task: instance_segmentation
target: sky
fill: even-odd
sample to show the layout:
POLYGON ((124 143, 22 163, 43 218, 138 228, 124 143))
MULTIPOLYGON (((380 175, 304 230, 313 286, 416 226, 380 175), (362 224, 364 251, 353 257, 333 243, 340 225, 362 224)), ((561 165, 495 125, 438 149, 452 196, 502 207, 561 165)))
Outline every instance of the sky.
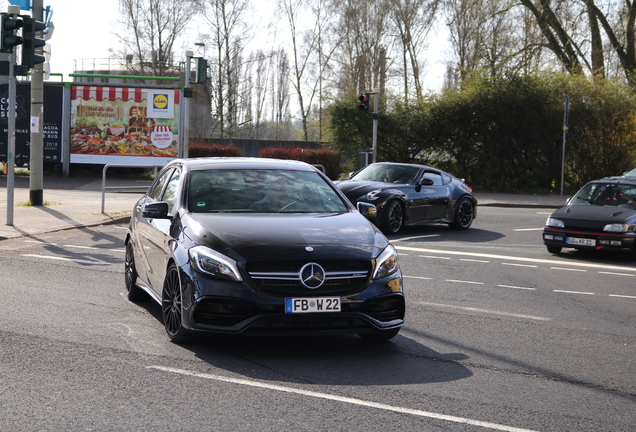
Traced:
POLYGON ((55 28, 52 37, 48 42, 51 46, 50 69, 51 73, 62 73, 65 81, 71 81, 69 74, 73 73, 73 59, 81 59, 106 58, 110 57, 109 48, 114 48, 118 41, 113 32, 119 14, 118 9, 118 0, 43 0, 44 7, 51 6, 53 13, 52 18, 55 28))
MULTIPOLYGON (((62 78, 52 76, 51 81, 72 81, 69 75, 74 72, 74 60, 81 59, 104 59, 110 57, 109 48, 115 48, 118 41, 114 31, 120 23, 120 15, 118 10, 119 0, 43 0, 44 7, 50 6, 53 12, 52 19, 55 29, 51 39, 47 42, 51 47, 50 72, 63 74, 62 78)), ((446 54, 438 47, 446 45, 444 41, 446 31, 438 32, 438 37, 428 43, 433 49, 429 50, 428 60, 425 68, 424 87, 430 89, 441 88, 445 68, 443 59, 446 54)), ((7 11, 8 0, 0 0, 1 11, 7 11)), ((275 2, 273 0, 259 0, 262 5, 275 2)), ((196 46, 191 48, 197 56, 196 46)), ((185 52, 180 55, 185 56, 185 52)))

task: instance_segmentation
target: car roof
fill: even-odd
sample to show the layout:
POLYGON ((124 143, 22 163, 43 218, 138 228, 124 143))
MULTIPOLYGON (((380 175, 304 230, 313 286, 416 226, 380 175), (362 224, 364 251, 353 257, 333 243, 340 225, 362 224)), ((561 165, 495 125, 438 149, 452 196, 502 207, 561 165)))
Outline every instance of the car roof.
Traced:
POLYGON ((589 183, 606 183, 610 182, 612 183, 623 184, 636 185, 636 177, 616 176, 609 176, 611 177, 607 177, 597 180, 595 180, 589 183))
POLYGON ((422 169, 429 169, 437 171, 442 171, 439 169, 419 164, 404 163, 390 162, 377 162, 369 165, 382 165, 401 166, 414 167, 422 169))
POLYGON ((214 169, 264 169, 285 170, 318 171, 317 169, 307 163, 293 160, 286 160, 265 158, 245 157, 208 157, 206 158, 199 158, 177 159, 169 163, 166 167, 176 164, 180 164, 185 166, 191 171, 214 169))

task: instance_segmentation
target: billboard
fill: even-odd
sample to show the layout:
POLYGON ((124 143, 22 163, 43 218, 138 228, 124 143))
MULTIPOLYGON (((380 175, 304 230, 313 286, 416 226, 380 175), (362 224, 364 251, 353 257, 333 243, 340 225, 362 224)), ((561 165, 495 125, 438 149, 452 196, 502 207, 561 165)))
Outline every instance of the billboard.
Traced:
MULTIPOLYGON (((44 86, 44 106, 42 131, 44 163, 62 163, 62 144, 63 118, 62 114, 63 96, 63 86, 44 86)), ((15 163, 19 166, 29 163, 30 157, 31 121, 31 84, 19 84, 16 86, 15 119, 15 163)), ((8 84, 0 85, 0 161, 7 162, 8 140, 8 115, 9 111, 8 94, 8 84)))
POLYGON ((119 87, 72 86, 71 90, 70 163, 113 164, 147 166, 162 165, 177 157, 179 153, 179 121, 180 89, 150 89, 119 87))

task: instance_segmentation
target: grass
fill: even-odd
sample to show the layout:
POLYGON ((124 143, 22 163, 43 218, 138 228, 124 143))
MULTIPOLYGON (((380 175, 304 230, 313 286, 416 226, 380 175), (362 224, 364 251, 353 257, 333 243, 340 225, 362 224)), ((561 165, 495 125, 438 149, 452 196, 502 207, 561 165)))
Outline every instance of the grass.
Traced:
MULTIPOLYGON (((19 203, 15 205, 17 206, 24 207, 28 207, 33 206, 33 203, 30 201, 28 201, 24 203, 19 203)), ((43 206, 49 206, 57 204, 55 203, 49 202, 47 201, 43 201, 43 206)))

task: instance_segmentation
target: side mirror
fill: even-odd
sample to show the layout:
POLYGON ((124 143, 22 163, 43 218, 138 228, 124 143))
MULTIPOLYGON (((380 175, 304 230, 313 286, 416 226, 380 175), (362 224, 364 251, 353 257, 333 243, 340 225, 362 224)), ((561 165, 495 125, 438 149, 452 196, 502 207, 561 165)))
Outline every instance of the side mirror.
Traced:
POLYGON ((168 212, 169 207, 167 202, 156 202, 144 205, 142 209, 142 217, 150 219, 172 219, 168 212))
POLYGON ((368 219, 370 220, 375 218, 377 214, 377 209, 375 205, 363 202, 358 202, 357 204, 357 208, 360 213, 368 219))
POLYGON ((429 178, 425 178, 421 180, 421 185, 426 186, 430 186, 434 185, 434 180, 433 180, 429 178))

